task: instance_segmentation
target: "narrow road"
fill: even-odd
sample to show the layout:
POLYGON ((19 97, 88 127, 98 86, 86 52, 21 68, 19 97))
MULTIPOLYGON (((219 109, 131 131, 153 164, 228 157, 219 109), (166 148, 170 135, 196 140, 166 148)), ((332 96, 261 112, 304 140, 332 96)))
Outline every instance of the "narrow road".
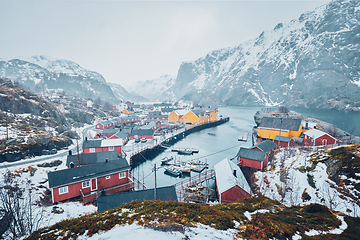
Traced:
MULTIPOLYGON (((18 166, 26 164, 30 164, 33 163, 47 160, 52 159, 59 157, 62 157, 68 155, 69 151, 69 150, 74 151, 76 150, 76 142, 73 147, 68 149, 68 150, 63 152, 51 155, 43 156, 45 157, 40 157, 35 159, 21 160, 14 162, 9 163, 5 163, 5 162, 0 164, 0 169, 2 169, 10 167, 18 166)), ((82 132, 82 136, 88 136, 87 131, 94 126, 92 126, 85 128, 82 132)), ((82 142, 80 139, 79 144, 79 152, 81 152, 82 148, 82 142)))

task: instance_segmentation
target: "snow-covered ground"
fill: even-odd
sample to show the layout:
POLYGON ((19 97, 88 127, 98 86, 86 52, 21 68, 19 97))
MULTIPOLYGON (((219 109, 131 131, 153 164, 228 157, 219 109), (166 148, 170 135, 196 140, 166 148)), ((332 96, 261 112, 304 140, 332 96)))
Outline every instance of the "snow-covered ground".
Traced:
MULTIPOLYGON (((265 172, 257 171, 254 176, 258 179, 257 183, 263 195, 279 201, 287 206, 296 205, 303 205, 313 203, 318 203, 327 206, 329 209, 342 212, 348 215, 358 217, 360 216, 360 209, 358 205, 352 203, 351 199, 341 194, 334 188, 330 185, 338 185, 328 178, 327 167, 324 163, 318 162, 315 169, 309 172, 304 171, 300 171, 301 167, 309 167, 313 164, 310 163, 310 155, 316 152, 316 148, 301 150, 297 148, 292 148, 290 149, 283 149, 278 153, 267 167, 265 172), (305 190, 312 199, 306 200, 302 200, 302 195, 305 190), (313 179, 313 185, 312 183, 311 178, 313 179)), ((322 153, 322 157, 327 157, 326 153, 322 153)))

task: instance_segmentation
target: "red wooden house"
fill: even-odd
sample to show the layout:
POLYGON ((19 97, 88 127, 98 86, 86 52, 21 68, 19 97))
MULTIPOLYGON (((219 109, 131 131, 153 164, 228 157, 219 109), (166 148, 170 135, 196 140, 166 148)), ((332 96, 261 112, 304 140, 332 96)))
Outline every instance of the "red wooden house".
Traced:
POLYGON ((120 129, 118 128, 111 128, 109 129, 104 129, 101 133, 102 136, 108 138, 109 138, 120 131, 120 129))
POLYGON ((281 136, 280 139, 278 134, 273 140, 276 145, 282 147, 287 147, 294 146, 295 142, 294 138, 287 137, 281 136))
POLYGON ((49 188, 51 189, 52 199, 53 203, 79 197, 86 203, 93 201, 99 195, 103 193, 108 194, 126 191, 134 189, 134 182, 130 179, 129 174, 130 167, 126 159, 123 158, 115 161, 109 161, 92 164, 84 166, 60 170, 52 172, 48 172, 49 188))
POLYGON ((103 121, 99 123, 98 122, 95 126, 95 129, 101 129, 99 130, 105 129, 112 128, 119 125, 120 123, 119 119, 118 118, 114 118, 114 119, 103 121))
POLYGON ((237 201, 238 199, 251 197, 252 195, 251 189, 249 185, 240 168, 236 164, 232 162, 227 159, 225 159, 218 163, 214 166, 215 170, 215 175, 216 185, 220 203, 229 203, 237 201))
POLYGON ((140 138, 153 139, 154 134, 154 130, 152 129, 132 129, 131 134, 130 132, 130 137, 135 139, 136 138, 140 138))
POLYGON ((116 151, 119 153, 121 153, 123 144, 123 139, 109 139, 103 140, 99 139, 93 140, 88 140, 86 139, 83 143, 83 154, 100 152, 109 151, 116 151))
POLYGON ((266 141, 263 141, 251 147, 251 149, 257 150, 260 151, 264 151, 269 157, 272 152, 277 146, 273 141, 269 140, 264 140, 266 141))
POLYGON ((315 146, 328 145, 332 145, 336 144, 337 141, 338 140, 327 133, 319 130, 317 129, 310 129, 310 130, 304 133, 304 145, 309 146, 315 146))
POLYGON ((125 145, 126 145, 129 139, 129 138, 128 134, 124 131, 120 131, 116 133, 109 137, 109 139, 118 139, 122 140, 122 144, 125 145))
POLYGON ((240 166, 244 166, 253 168, 258 169, 262 169, 267 166, 269 156, 265 153, 267 152, 251 149, 241 147, 238 152, 237 155, 238 159, 238 163, 240 166))

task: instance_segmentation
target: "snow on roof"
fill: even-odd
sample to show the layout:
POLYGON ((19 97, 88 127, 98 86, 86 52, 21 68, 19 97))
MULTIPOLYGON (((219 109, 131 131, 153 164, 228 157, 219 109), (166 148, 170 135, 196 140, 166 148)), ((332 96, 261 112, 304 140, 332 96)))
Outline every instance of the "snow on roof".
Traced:
POLYGON ((335 139, 335 138, 325 132, 321 131, 317 129, 310 129, 310 130, 305 132, 304 135, 306 135, 314 139, 318 138, 326 134, 327 135, 328 135, 334 139, 335 139))
POLYGON ((184 110, 186 109, 182 110, 175 110, 175 112, 178 116, 182 116, 189 112, 189 110, 184 110))
POLYGON ((123 140, 121 139, 105 139, 107 140, 102 140, 101 143, 101 147, 117 146, 122 146, 123 144, 123 140))
POLYGON ((220 194, 237 185, 243 189, 250 194, 251 194, 251 190, 249 185, 240 168, 234 163, 225 158, 225 159, 218 163, 214 166, 215 170, 216 180, 217 186, 219 193, 220 194), (235 169, 236 171, 236 177, 233 175, 235 169))

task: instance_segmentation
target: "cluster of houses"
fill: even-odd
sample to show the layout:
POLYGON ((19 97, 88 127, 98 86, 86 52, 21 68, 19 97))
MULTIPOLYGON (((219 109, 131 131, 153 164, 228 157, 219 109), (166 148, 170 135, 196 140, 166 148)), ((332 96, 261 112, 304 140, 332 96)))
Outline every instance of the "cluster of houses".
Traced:
POLYGON ((313 146, 334 145, 337 143, 337 139, 327 133, 316 128, 316 124, 305 122, 303 123, 301 119, 289 118, 264 117, 257 128, 257 135, 260 139, 260 142, 249 148, 240 147, 240 148, 236 156, 237 164, 234 163, 226 159, 216 165, 215 164, 217 192, 218 190, 219 201, 224 203, 233 202, 241 198, 251 197, 252 193, 240 167, 246 167, 259 170, 263 170, 267 165, 270 158, 274 150, 279 147, 290 147, 295 145, 295 142, 302 142, 306 146, 313 146))

